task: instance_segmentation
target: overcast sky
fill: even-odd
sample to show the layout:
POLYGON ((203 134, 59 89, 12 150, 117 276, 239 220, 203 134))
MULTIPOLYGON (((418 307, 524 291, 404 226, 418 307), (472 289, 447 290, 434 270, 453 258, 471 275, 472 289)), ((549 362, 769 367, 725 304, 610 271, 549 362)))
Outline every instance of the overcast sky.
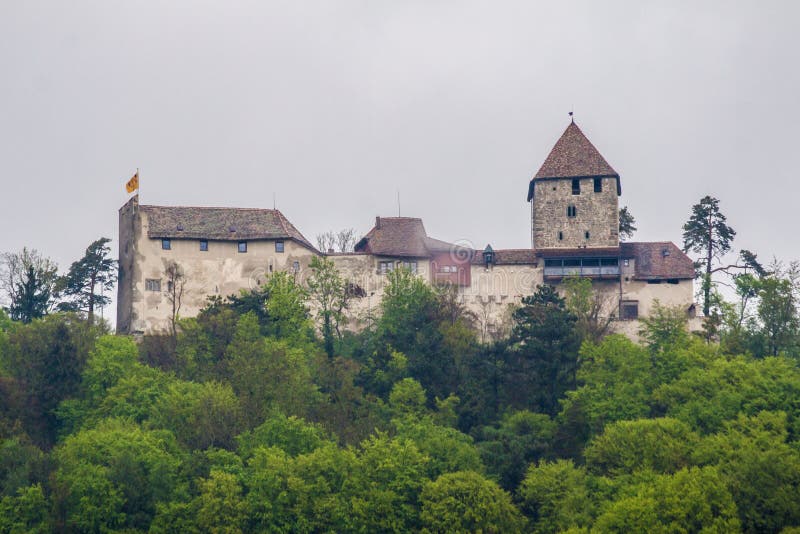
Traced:
POLYGON ((574 108, 577 123, 621 176, 622 198, 638 221, 636 240, 673 240, 678 244, 692 205, 707 193, 716 197, 738 235, 733 246, 752 249, 763 258, 800 259, 796 228, 800 129, 800 2, 652 2, 350 1, 73 1, 0 0, 0 252, 34 247, 66 268, 100 235, 117 239, 117 210, 128 198, 122 185, 140 168, 142 204, 272 207, 275 194, 278 208, 314 243, 317 233, 351 226, 361 235, 370 229, 375 215, 396 216, 398 190, 402 215, 423 217, 429 235, 450 241, 467 240, 479 247, 518 248, 531 246, 527 184, 569 122, 567 113, 574 108))

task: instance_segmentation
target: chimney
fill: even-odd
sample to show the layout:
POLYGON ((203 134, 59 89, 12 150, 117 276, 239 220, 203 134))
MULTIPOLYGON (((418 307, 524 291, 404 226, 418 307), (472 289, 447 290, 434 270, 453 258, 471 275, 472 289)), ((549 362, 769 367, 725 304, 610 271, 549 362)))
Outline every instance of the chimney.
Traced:
POLYGON ((376 216, 375 228, 378 229, 382 228, 381 227, 381 223, 380 216, 376 216))

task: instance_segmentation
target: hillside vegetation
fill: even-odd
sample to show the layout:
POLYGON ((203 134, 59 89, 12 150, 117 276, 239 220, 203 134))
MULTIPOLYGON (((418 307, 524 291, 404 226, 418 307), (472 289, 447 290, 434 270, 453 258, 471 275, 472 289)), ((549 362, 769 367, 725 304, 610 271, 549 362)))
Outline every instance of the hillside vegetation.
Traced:
POLYGON ((564 298, 544 286, 514 311, 508 333, 482 343, 453 291, 435 290, 406 271, 393 271, 379 314, 359 334, 341 330, 335 315, 311 317, 306 306, 311 296, 286 273, 275 273, 261 290, 210 302, 197 318, 180 320, 175 333, 146 337, 138 346, 132 338, 109 335, 102 325, 70 312, 52 313, 25 323, 0 316, 0 532, 589 532, 796 532, 800 525, 800 383, 794 325, 777 346, 758 320, 729 329, 724 322, 706 339, 687 333, 682 314, 662 307, 643 325, 642 344, 604 331, 581 306, 587 294, 578 281, 564 298))

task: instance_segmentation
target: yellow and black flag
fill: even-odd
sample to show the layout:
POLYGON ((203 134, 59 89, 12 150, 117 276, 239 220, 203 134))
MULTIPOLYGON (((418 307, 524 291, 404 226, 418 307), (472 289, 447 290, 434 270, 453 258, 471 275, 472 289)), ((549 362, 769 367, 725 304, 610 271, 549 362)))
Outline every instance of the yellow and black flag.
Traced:
POLYGON ((139 189, 139 174, 138 169, 134 176, 127 182, 125 186, 128 193, 131 193, 139 189))

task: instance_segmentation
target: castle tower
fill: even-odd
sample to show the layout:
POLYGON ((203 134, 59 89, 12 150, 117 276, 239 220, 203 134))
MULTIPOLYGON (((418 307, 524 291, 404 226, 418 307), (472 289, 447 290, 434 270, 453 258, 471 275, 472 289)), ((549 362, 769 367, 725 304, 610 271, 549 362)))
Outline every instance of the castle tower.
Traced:
POLYGON ((539 170, 530 182, 527 199, 531 204, 532 232, 532 247, 537 249, 560 248, 595 248, 619 246, 618 197, 621 193, 620 177, 587 138, 575 123, 571 122, 555 145, 539 170))

